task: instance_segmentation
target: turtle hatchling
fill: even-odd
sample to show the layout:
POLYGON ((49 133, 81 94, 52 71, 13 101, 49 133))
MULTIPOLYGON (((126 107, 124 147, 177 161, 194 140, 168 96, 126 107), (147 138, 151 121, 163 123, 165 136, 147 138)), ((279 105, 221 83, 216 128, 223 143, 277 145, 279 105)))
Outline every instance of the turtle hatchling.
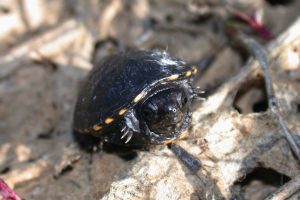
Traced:
MULTIPOLYGON (((79 93, 74 115, 74 134, 75 138, 83 148, 92 150, 100 147, 100 144, 107 143, 136 149, 146 147, 152 145, 169 144, 182 138, 183 133, 190 125, 192 112, 191 109, 192 100, 200 96, 198 91, 192 87, 191 83, 193 76, 197 73, 197 69, 186 65, 184 61, 170 56, 166 51, 133 51, 109 56, 105 58, 91 70, 89 74, 86 78, 79 93)), ((179 149, 175 145, 175 152, 179 149)))

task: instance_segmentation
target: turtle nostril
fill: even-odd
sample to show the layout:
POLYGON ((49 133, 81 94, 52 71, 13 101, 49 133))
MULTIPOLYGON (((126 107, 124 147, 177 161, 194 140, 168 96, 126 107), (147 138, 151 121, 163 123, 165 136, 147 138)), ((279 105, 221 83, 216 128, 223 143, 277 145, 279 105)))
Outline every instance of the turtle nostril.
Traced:
POLYGON ((174 124, 178 124, 182 121, 183 117, 183 115, 181 114, 180 114, 173 116, 173 119, 172 120, 174 124))

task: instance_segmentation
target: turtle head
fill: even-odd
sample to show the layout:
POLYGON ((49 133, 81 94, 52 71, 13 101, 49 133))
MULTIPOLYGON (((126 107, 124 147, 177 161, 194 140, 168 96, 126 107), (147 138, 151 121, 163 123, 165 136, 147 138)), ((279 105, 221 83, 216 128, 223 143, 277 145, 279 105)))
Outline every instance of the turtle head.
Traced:
POLYGON ((140 116, 146 124, 148 129, 153 133, 159 136, 166 135, 170 135, 175 137, 188 127, 189 123, 190 113, 191 99, 187 89, 183 87, 173 87, 155 92, 150 96, 141 104, 140 111, 140 116))

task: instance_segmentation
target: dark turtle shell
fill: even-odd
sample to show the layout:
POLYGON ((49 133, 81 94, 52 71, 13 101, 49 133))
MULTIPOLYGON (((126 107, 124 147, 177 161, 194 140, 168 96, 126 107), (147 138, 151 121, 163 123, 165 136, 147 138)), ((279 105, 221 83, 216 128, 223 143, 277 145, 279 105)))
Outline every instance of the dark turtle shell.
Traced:
POLYGON ((196 69, 185 65, 184 61, 171 57, 166 52, 154 51, 132 51, 134 52, 123 53, 108 57, 94 67, 89 74, 79 94, 74 116, 74 130, 80 132, 100 136, 107 130, 107 128, 120 121, 126 112, 144 98, 148 91, 155 87, 168 82, 174 82, 189 78, 196 73, 196 69))

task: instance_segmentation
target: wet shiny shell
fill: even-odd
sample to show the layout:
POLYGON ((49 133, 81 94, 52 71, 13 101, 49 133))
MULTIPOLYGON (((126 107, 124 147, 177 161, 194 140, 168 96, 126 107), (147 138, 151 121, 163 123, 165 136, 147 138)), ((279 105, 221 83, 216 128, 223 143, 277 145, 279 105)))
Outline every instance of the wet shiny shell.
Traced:
POLYGON ((74 119, 74 127, 76 131, 83 133, 90 133, 99 135, 114 123, 118 123, 124 116, 127 111, 134 106, 146 96, 148 91, 157 86, 169 82, 173 82, 189 78, 196 73, 196 69, 186 66, 184 62, 178 59, 172 58, 166 52, 150 51, 135 51, 111 56, 105 59, 93 68, 87 77, 80 91, 75 110, 74 119))

